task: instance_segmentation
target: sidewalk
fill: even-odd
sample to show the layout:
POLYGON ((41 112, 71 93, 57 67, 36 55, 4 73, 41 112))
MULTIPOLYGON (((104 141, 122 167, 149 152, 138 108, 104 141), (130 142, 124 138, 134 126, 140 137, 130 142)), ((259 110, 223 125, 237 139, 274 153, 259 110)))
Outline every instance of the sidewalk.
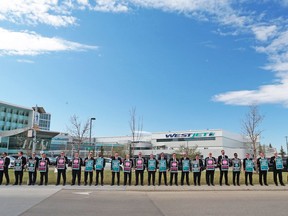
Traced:
POLYGON ((25 185, 19 186, 15 186, 9 185, 11 186, 0 186, 0 191, 4 189, 6 190, 19 188, 41 189, 42 188, 46 190, 48 189, 59 190, 72 190, 107 191, 132 191, 155 192, 168 191, 166 192, 173 191, 180 191, 178 192, 185 191, 288 191, 288 186, 274 186, 276 185, 262 186, 258 185, 250 186, 243 185, 239 186, 233 186, 235 185, 227 186, 226 185, 220 186, 219 185, 211 186, 204 185, 198 186, 186 186, 188 185, 180 186, 167 186, 163 185, 159 186, 146 186, 148 185, 140 186, 112 186, 108 185, 100 186, 93 186, 95 185, 89 186, 75 186, 77 185, 72 186, 68 185, 64 186, 54 186, 56 185, 40 186, 37 185, 33 186, 29 186, 25 185))

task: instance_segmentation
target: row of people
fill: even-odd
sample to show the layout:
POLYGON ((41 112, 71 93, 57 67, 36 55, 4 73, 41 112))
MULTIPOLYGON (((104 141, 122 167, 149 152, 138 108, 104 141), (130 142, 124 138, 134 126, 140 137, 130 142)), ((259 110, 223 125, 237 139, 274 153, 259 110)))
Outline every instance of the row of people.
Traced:
MULTIPOLYGON (((224 176, 226 186, 229 185, 228 180, 228 172, 229 166, 232 166, 233 180, 233 185, 240 185, 240 174, 242 167, 242 163, 235 152, 234 159, 230 160, 223 149, 217 161, 217 163, 211 152, 203 161, 197 154, 195 160, 190 160, 185 153, 180 160, 176 158, 175 152, 169 161, 164 157, 164 153, 161 153, 160 157, 157 161, 152 153, 149 159, 145 160, 140 152, 135 160, 130 159, 129 155, 126 155, 125 159, 121 159, 117 152, 111 159, 111 168, 112 174, 111 185, 115 185, 115 176, 117 179, 117 185, 120 185, 120 170, 123 166, 124 178, 124 185, 131 185, 132 175, 132 170, 135 169, 135 186, 139 184, 143 185, 144 181, 144 170, 147 169, 148 173, 148 185, 155 185, 155 176, 157 169, 159 170, 158 185, 161 185, 162 176, 164 179, 164 184, 167 185, 167 171, 170 171, 170 186, 174 181, 175 185, 178 185, 178 170, 181 169, 181 185, 183 185, 185 179, 187 185, 190 185, 189 172, 193 172, 194 185, 200 185, 201 179, 201 172, 206 169, 206 184, 214 186, 214 172, 218 166, 220 170, 220 177, 219 182, 221 187, 224 176)), ((51 163, 44 152, 41 159, 37 158, 35 152, 27 161, 20 150, 14 167, 15 181, 14 185, 22 185, 23 174, 23 170, 27 167, 29 174, 29 180, 28 185, 35 185, 37 176, 37 169, 40 173, 40 181, 39 185, 48 184, 48 168, 51 163)), ((100 155, 94 160, 92 152, 83 160, 80 158, 78 153, 75 153, 72 162, 72 180, 71 185, 75 185, 76 179, 79 186, 81 183, 81 166, 84 166, 84 184, 87 185, 89 176, 89 186, 93 181, 93 171, 96 170, 96 185, 98 185, 100 176, 100 184, 103 185, 104 181, 104 175, 105 159, 100 155)), ((61 175, 63 180, 62 184, 66 185, 66 172, 68 159, 62 151, 56 161, 57 177, 56 185, 60 185, 61 175)), ((273 165, 274 171, 273 173, 275 185, 278 185, 277 176, 278 176, 280 184, 284 186, 282 175, 283 163, 282 158, 275 153, 274 157, 271 157, 270 161, 273 165)), ((260 153, 260 158, 256 161, 259 168, 259 181, 260 185, 267 185, 268 160, 265 158, 263 153, 260 153)), ((243 161, 243 169, 245 173, 245 184, 248 185, 248 179, 251 186, 253 182, 254 161, 247 152, 246 157, 243 161)), ((5 151, 0 159, 0 184, 1 186, 4 173, 6 180, 6 186, 10 183, 8 171, 8 167, 10 162, 5 151)))

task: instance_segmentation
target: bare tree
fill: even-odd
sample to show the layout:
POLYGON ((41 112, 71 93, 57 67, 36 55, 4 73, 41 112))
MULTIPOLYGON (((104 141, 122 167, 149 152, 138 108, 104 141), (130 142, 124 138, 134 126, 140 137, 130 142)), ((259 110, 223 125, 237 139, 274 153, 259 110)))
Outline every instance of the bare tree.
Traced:
POLYGON ((198 153, 200 155, 201 153, 198 149, 197 151, 198 146, 199 145, 197 145, 190 147, 184 145, 180 145, 178 150, 175 151, 176 154, 179 158, 183 156, 184 153, 188 153, 187 154, 190 159, 194 159, 198 153))
POLYGON ((70 117, 70 127, 67 127, 67 129, 69 133, 72 137, 73 139, 73 143, 77 145, 78 147, 78 152, 79 154, 81 144, 83 144, 85 140, 87 140, 90 128, 89 119, 83 124, 82 123, 79 119, 79 117, 74 114, 74 115, 70 117))
POLYGON ((281 145, 280 151, 279 155, 280 154, 282 158, 284 158, 286 154, 286 152, 284 150, 283 146, 281 145))
POLYGON ((256 166, 257 160, 257 141, 258 141, 263 130, 259 129, 262 122, 264 118, 264 116, 260 114, 258 107, 259 106, 253 105, 251 106, 250 107, 248 113, 247 113, 242 125, 243 127, 243 132, 246 137, 248 137, 251 142, 253 151, 254 162, 255 164, 256 170, 258 173, 257 164, 256 166))
POLYGON ((132 142, 131 140, 129 151, 130 156, 134 155, 134 147, 135 143, 139 142, 141 138, 142 134, 143 124, 143 117, 141 118, 135 119, 137 118, 136 113, 136 108, 134 107, 132 107, 130 111, 130 119, 129 123, 132 137, 132 142))

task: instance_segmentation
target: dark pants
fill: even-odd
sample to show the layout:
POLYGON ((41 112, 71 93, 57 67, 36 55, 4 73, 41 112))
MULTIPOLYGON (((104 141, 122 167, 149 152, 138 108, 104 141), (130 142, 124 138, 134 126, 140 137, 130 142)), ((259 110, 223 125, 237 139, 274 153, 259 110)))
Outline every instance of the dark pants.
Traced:
POLYGON ((195 187, 198 183, 199 187, 201 184, 201 172, 193 172, 193 178, 195 187))
POLYGON ((91 185, 93 181, 93 171, 91 172, 86 172, 85 170, 84 175, 84 184, 87 185, 88 176, 89 174, 89 184, 91 187, 91 185))
POLYGON ((263 181, 261 180, 264 180, 264 184, 267 185, 267 171, 260 171, 259 169, 259 181, 260 185, 263 185, 263 181))
POLYGON ((3 173, 5 176, 6 180, 6 184, 7 186, 10 182, 9 174, 8 173, 8 168, 7 170, 1 171, 0 172, 0 186, 2 184, 3 178, 3 173))
POLYGON ((66 170, 63 169, 63 170, 58 169, 57 176, 57 180, 56 185, 59 185, 60 183, 60 179, 62 174, 63 182, 63 186, 66 185, 66 170))
POLYGON ((186 184, 189 185, 190 185, 189 178, 189 172, 183 172, 182 170, 181 175, 181 185, 185 184, 184 183, 184 179, 186 176, 186 184))
POLYGON ((248 176, 249 178, 250 185, 253 185, 253 181, 252 177, 253 173, 251 172, 245 172, 245 184, 248 185, 248 176))
POLYGON ((115 173, 117 176, 117 184, 119 187, 120 183, 120 172, 112 172, 112 179, 111 186, 114 185, 115 179, 115 173))
POLYGON ((40 181, 39 185, 43 185, 43 178, 45 182, 45 185, 49 184, 48 183, 48 171, 44 172, 40 172, 40 181))
POLYGON ((152 185, 156 186, 155 185, 155 175, 156 171, 148 171, 148 186, 150 186, 151 182, 151 176, 152 178, 152 185))
POLYGON ((226 186, 227 184, 228 186, 228 171, 222 171, 221 169, 220 173, 220 177, 219 181, 220 185, 222 185, 223 175, 224 177, 226 186))
POLYGON ((174 178, 175 185, 179 186, 178 185, 178 172, 170 172, 170 185, 172 185, 173 179, 174 178))
POLYGON ((29 172, 29 181, 28 185, 35 185, 37 177, 37 171, 33 172, 29 172))
POLYGON ((233 185, 237 185, 235 184, 240 185, 240 171, 233 171, 233 185))
POLYGON ((104 184, 104 170, 96 170, 96 181, 95 185, 98 185, 99 181, 99 175, 100 173, 100 178, 102 179, 100 179, 102 187, 104 184))
POLYGON ((78 181, 77 182, 80 187, 81 181, 81 170, 72 170, 72 185, 75 185, 76 177, 78 181))
POLYGON ((14 171, 15 177, 15 181, 14 185, 18 185, 19 182, 19 185, 22 185, 23 173, 23 171, 14 171))
POLYGON ((124 172, 124 186, 126 186, 127 182, 128 177, 129 179, 129 180, 128 184, 131 185, 131 181, 132 175, 131 171, 129 172, 124 172))
POLYGON ((142 187, 144 184, 143 182, 144 178, 144 171, 142 170, 136 170, 135 173, 136 179, 135 186, 137 186, 139 182, 139 176, 140 174, 140 179, 142 187))
POLYGON ((273 173, 273 177, 275 185, 278 185, 277 179, 277 175, 278 175, 280 184, 283 185, 284 185, 283 180, 282 174, 282 170, 274 170, 273 173))
POLYGON ((161 179, 163 173, 164 181, 164 182, 167 187, 167 173, 165 172, 159 172, 159 176, 158 181, 159 181, 158 184, 160 187, 161 183, 161 179))
POLYGON ((214 175, 215 171, 213 170, 206 170, 206 182, 209 187, 211 183, 211 185, 214 185, 214 175))

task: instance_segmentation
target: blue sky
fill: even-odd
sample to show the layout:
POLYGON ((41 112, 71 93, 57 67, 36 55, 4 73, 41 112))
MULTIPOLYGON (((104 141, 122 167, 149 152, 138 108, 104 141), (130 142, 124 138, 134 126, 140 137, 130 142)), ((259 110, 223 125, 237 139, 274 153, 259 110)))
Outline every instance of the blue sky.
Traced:
POLYGON ((285 136, 288 136, 287 126, 288 88, 288 0, 149 0, 0 0, 0 69, 1 85, 0 100, 29 107, 36 105, 45 107, 52 115, 51 130, 65 132, 71 115, 76 114, 84 121, 91 117, 96 117, 93 129, 93 136, 112 136, 129 134, 129 110, 136 106, 137 116, 143 118, 143 130, 151 132, 205 129, 223 129, 241 134, 242 122, 250 104, 256 104, 265 117, 261 127, 263 131, 261 142, 278 147, 285 146, 285 136))

